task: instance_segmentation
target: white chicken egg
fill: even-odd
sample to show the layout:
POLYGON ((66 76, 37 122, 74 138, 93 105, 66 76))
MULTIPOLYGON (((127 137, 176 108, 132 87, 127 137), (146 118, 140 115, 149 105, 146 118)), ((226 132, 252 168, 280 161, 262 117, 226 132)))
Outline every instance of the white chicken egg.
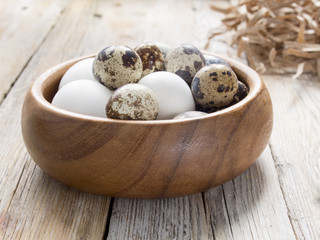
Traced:
POLYGON ((85 79, 92 80, 97 82, 93 74, 92 67, 93 62, 94 58, 88 58, 78 62, 70 67, 63 76, 61 80, 59 85, 59 89, 60 89, 65 85, 70 82, 81 79, 85 79))
POLYGON ((106 117, 106 106, 109 99, 112 94, 112 91, 105 87, 100 83, 84 79, 73 81, 64 86, 57 92, 52 101, 52 104, 57 107, 70 111, 81 114, 99 117, 106 117))
POLYGON ((181 112, 191 111, 195 110, 195 103, 190 89, 187 84, 182 78, 175 74, 170 72, 163 71, 159 71, 150 74, 142 78, 138 83, 146 86, 150 88, 155 94, 157 98, 158 102, 159 110, 157 120, 167 119, 171 119, 181 112))

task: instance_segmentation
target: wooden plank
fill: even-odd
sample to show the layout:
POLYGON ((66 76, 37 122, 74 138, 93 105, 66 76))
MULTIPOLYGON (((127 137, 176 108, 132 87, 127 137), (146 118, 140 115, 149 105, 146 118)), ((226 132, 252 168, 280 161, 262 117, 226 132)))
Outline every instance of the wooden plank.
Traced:
POLYGON ((67 187, 53 180, 40 170, 29 157, 24 157, 26 162, 13 196, 10 202, 9 208, 1 211, 1 227, 0 233, 1 239, 93 239, 102 238, 104 232, 106 220, 110 203, 110 198, 84 193, 67 187))
MULTIPOLYGON (((216 204, 209 204, 220 196, 216 196, 215 190, 210 190, 205 193, 205 198, 207 206, 207 212, 210 216, 216 239, 283 239, 283 235, 287 239, 296 239, 287 214, 287 208, 281 191, 271 153, 268 147, 264 152, 259 158, 256 163, 245 172, 233 180, 228 182, 223 185, 223 195, 225 199, 225 206, 227 214, 223 211, 217 208, 216 204)), ((222 202, 221 197, 218 202, 222 202)))
POLYGON ((11 1, 3 1, 0 7, 0 56, 2 56, 0 60, 0 77, 1 81, 0 90, 0 103, 16 80, 36 50, 41 44, 56 22, 68 1, 43 1, 35 0, 25 1, 13 0, 11 1))
POLYGON ((201 194, 197 194, 192 196, 166 199, 150 200, 128 199, 115 199, 109 228, 108 239, 209 239, 209 232, 206 223, 205 213, 203 207, 201 194))
POLYGON ((304 75, 298 79, 293 79, 289 76, 265 76, 264 78, 270 90, 274 105, 274 118, 276 123, 270 143, 273 156, 278 174, 281 187, 288 210, 288 214, 296 236, 299 239, 320 239, 320 206, 319 202, 320 184, 320 162, 320 152, 319 148, 320 140, 320 121, 319 96, 320 88, 319 77, 312 78, 308 75, 304 75))
POLYGON ((207 191, 203 193, 204 202, 205 206, 207 222, 210 227, 211 232, 213 233, 214 239, 218 240, 221 239, 233 239, 233 234, 231 228, 232 227, 230 221, 229 213, 226 204, 225 195, 224 191, 223 186, 218 186, 214 188, 207 191))

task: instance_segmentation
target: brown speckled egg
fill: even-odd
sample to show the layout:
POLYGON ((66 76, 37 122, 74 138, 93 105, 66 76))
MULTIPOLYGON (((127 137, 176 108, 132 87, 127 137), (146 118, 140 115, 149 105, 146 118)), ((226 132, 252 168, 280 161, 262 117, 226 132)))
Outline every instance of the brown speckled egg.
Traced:
POLYGON ((204 112, 198 111, 189 111, 181 113, 177 115, 172 119, 184 119, 193 118, 209 114, 204 112))
POLYGON ((158 47, 162 54, 165 59, 167 54, 169 52, 171 48, 167 45, 163 43, 159 42, 155 42, 154 44, 158 47))
POLYGON ((199 50, 199 49, 191 45, 187 44, 183 44, 174 48, 167 53, 165 67, 167 71, 171 72, 176 74, 185 80, 190 87, 192 80, 195 75, 205 64, 205 60, 203 54, 199 50))
POLYGON ((155 44, 149 43, 144 43, 135 48, 136 53, 137 52, 141 59, 143 67, 143 70, 142 77, 147 75, 153 72, 159 71, 163 71, 164 69, 164 65, 165 61, 163 56, 160 50, 155 44))
POLYGON ((238 81, 238 88, 234 97, 234 99, 238 102, 245 98, 248 94, 249 91, 246 85, 240 81, 238 81))
POLYGON ((205 62, 206 60, 206 65, 215 64, 222 64, 226 65, 230 67, 230 66, 227 62, 220 58, 215 56, 204 54, 205 62))
POLYGON ((115 90, 119 87, 129 83, 135 83, 139 81, 141 77, 142 73, 142 64, 141 60, 139 56, 135 51, 130 48, 126 46, 110 46, 100 51, 99 53, 95 58, 93 64, 93 71, 94 77, 111 90, 115 90))
POLYGON ((199 71, 198 71, 193 80, 191 85, 191 89, 196 102, 204 108, 209 109, 220 108, 227 105, 232 102, 238 87, 238 80, 236 75, 233 70, 229 67, 225 65, 221 64, 213 64, 204 67, 199 71))
POLYGON ((220 110, 221 109, 215 108, 210 108, 210 109, 202 107, 199 103, 196 103, 195 108, 196 111, 204 112, 208 113, 212 113, 220 110))
POLYGON ((127 84, 117 89, 110 98, 107 105, 106 109, 106 113, 108 118, 127 120, 153 120, 157 118, 158 112, 158 104, 156 96, 151 89, 143 85, 137 84, 127 84))
POLYGON ((240 81, 238 81, 238 87, 235 95, 233 101, 229 104, 227 105, 229 106, 233 105, 239 102, 247 96, 249 91, 246 85, 240 81))

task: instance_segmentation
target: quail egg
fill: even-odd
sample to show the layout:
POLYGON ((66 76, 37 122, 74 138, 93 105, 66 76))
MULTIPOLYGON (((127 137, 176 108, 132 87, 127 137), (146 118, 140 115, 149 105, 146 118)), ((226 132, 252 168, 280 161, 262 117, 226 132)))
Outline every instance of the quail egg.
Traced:
POLYGON ((170 50, 171 48, 167 45, 163 43, 159 42, 155 42, 154 44, 158 47, 162 54, 165 59, 167 55, 167 54, 170 50))
POLYGON ((83 80, 79 79, 71 82, 63 86, 55 95, 52 101, 52 104, 57 107, 70 111, 81 114, 99 117, 106 117, 105 108, 107 103, 109 99, 113 92, 101 84, 97 82, 90 80, 85 79, 83 80))
POLYGON ((191 91, 189 87, 183 79, 177 75, 173 73, 164 71, 158 71, 150 74, 142 78, 138 83, 146 86, 153 90, 157 98, 159 106, 159 111, 157 119, 171 119, 178 114, 182 112, 195 110, 195 103, 191 91))
POLYGON ((81 79, 86 79, 90 80, 97 81, 94 76, 92 70, 92 66, 94 58, 87 58, 76 63, 69 68, 65 73, 61 79, 60 83, 59 84, 59 89, 60 89, 69 82, 81 79))
POLYGON ((123 86, 117 89, 110 98, 106 107, 106 111, 108 118, 127 120, 153 120, 157 118, 158 112, 158 104, 157 99, 155 95, 151 89, 143 85, 131 83, 123 86))
POLYGON ((240 81, 238 81, 238 87, 235 95, 233 100, 228 106, 234 105, 235 104, 241 101, 242 100, 247 96, 249 91, 246 85, 240 81))
POLYGON ((221 109, 215 108, 208 108, 210 109, 202 107, 199 103, 196 103, 196 108, 195 106, 196 111, 204 112, 208 113, 212 113, 217 111, 221 109))
POLYGON ((97 79, 103 84, 110 89, 113 90, 117 89, 117 88, 126 84, 138 82, 141 77, 143 68, 142 67, 142 62, 138 54, 132 49, 126 46, 118 46, 111 46, 101 50, 94 60, 93 65, 93 73, 96 79, 97 79))
POLYGON ((198 111, 188 111, 186 112, 181 113, 177 115, 172 119, 184 119, 193 118, 206 115, 209 113, 198 111))
POLYGON ((215 56, 205 54, 202 56, 204 56, 206 63, 206 65, 215 64, 223 64, 228 66, 229 68, 230 66, 227 62, 220 58, 215 56))
POLYGON ((199 49, 189 44, 183 44, 169 51, 166 57, 165 69, 168 71, 176 74, 185 80, 190 87, 192 80, 195 75, 205 64, 205 60, 202 53, 199 50, 199 49))
POLYGON ((225 106, 232 102, 238 87, 238 80, 236 75, 233 70, 229 67, 225 65, 221 64, 212 64, 202 68, 200 71, 198 71, 193 80, 191 85, 191 89, 196 102, 204 108, 209 109, 220 108, 225 106))
POLYGON ((137 52, 141 59, 143 67, 143 70, 142 77, 147 75, 152 72, 161 71, 165 70, 164 69, 164 65, 165 61, 163 56, 159 48, 155 45, 151 43, 144 43, 135 48, 136 53, 137 52))
POLYGON ((236 93, 234 99, 238 102, 245 98, 248 94, 249 91, 246 85, 240 81, 238 81, 238 88, 236 93))

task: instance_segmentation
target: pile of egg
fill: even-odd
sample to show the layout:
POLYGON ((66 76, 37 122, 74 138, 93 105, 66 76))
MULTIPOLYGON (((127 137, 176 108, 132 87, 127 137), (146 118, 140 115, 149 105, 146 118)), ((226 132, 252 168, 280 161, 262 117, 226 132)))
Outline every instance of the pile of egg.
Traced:
POLYGON ((144 43, 133 49, 126 46, 116 45, 102 49, 95 58, 88 58, 78 62, 68 69, 60 81, 59 88, 52 101, 53 105, 66 110, 86 115, 126 120, 182 119, 195 117, 207 114, 232 105, 243 99, 248 94, 248 88, 239 80, 230 66, 220 58, 202 54, 197 48, 189 44, 183 44, 171 49, 161 43, 144 43))

